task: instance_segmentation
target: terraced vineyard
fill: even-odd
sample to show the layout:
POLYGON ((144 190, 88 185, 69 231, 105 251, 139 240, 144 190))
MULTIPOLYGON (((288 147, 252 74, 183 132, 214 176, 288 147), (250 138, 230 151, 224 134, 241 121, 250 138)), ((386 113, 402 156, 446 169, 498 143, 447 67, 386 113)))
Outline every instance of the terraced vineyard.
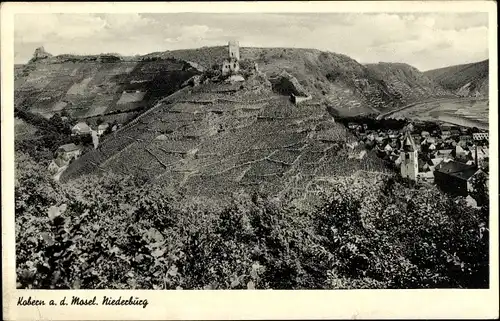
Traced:
POLYGON ((353 138, 343 126, 334 122, 331 116, 322 105, 314 103, 297 107, 290 103, 287 97, 277 95, 263 85, 256 89, 243 88, 229 94, 222 89, 232 86, 207 84, 179 93, 176 98, 163 102, 102 142, 98 149, 85 155, 71 165, 61 179, 68 180, 85 174, 109 172, 133 175, 164 186, 192 195, 214 196, 218 198, 240 190, 265 192, 275 195, 306 189, 318 177, 350 175, 360 169, 384 171, 384 166, 378 158, 369 154, 365 159, 356 159, 348 156, 352 151, 345 148, 344 144, 353 138))
POLYGON ((55 113, 64 110, 74 118, 83 119, 91 119, 104 116, 105 121, 117 120, 122 121, 135 117, 139 111, 143 111, 151 106, 159 99, 169 95, 178 90, 183 82, 199 72, 184 61, 172 59, 152 62, 140 61, 122 61, 114 63, 103 63, 92 61, 62 62, 55 57, 17 67, 15 85, 15 106, 50 118, 55 113))

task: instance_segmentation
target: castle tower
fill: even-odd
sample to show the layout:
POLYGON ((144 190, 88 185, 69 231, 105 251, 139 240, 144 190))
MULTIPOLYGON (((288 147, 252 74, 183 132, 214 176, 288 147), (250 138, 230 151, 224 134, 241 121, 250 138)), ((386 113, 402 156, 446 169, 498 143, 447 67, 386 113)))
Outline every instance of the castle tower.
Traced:
POLYGON ((400 155, 401 157, 401 175, 403 178, 407 178, 411 180, 416 181, 418 173, 418 151, 411 135, 409 131, 406 131, 404 136, 402 150, 400 155))
POLYGON ((229 41, 229 58, 232 59, 240 60, 239 46, 239 42, 237 41, 229 41))
POLYGON ((222 75, 236 74, 238 73, 240 69, 239 62, 240 56, 239 49, 239 45, 238 41, 229 41, 228 48, 229 57, 223 62, 222 67, 222 75))

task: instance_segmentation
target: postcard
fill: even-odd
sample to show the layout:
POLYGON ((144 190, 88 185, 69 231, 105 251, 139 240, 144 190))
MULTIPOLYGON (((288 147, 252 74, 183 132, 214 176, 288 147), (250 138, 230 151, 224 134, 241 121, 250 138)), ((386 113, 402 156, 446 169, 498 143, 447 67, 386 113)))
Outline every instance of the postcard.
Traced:
POLYGON ((497 22, 496 3, 488 1, 284 2, 5 3, 1 6, 3 311, 5 320, 144 320, 402 318, 498 318, 498 147, 497 22))

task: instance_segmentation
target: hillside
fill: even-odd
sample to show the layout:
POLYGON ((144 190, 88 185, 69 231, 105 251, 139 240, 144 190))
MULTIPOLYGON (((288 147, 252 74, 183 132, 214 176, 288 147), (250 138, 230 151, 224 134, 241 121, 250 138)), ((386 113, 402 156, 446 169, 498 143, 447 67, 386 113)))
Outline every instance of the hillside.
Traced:
MULTIPOLYGON (((393 75, 382 72, 377 68, 368 68, 349 57, 341 54, 310 49, 286 48, 254 48, 242 47, 240 51, 241 59, 258 63, 259 69, 270 77, 284 70, 295 76, 298 80, 315 98, 326 102, 330 105, 340 114, 347 115, 369 113, 377 113, 399 107, 414 101, 433 96, 447 95, 447 93, 412 67, 415 71, 398 73, 397 77, 406 85, 399 86, 393 75), (416 95, 411 88, 416 87, 420 89, 416 95)), ((150 57, 174 58, 197 62, 206 68, 219 65, 227 54, 227 47, 221 46, 219 47, 210 47, 188 50, 180 50, 154 53, 145 56, 150 57)))
MULTIPOLYGON (((134 118, 142 111, 150 107, 160 98, 172 93, 187 79, 201 70, 200 66, 205 69, 220 69, 220 65, 227 55, 227 46, 219 46, 151 53, 143 56, 123 57, 110 54, 94 56, 84 56, 66 55, 52 56, 43 50, 37 51, 30 62, 22 67, 16 67, 15 98, 16 107, 22 107, 49 117, 55 112, 66 110, 75 118, 94 118, 100 115, 108 115, 108 120, 124 121, 134 118)), ((375 114, 393 109, 421 99, 447 94, 412 67, 398 64, 371 66, 367 67, 345 55, 312 49, 286 48, 255 48, 241 47, 241 65, 257 63, 260 70, 270 78, 285 71, 293 75, 314 99, 326 103, 340 115, 375 114)))
POLYGON ((14 78, 15 80, 19 78, 22 74, 24 67, 24 65, 22 64, 15 64, 14 67, 14 78))
POLYGON ((226 83, 209 83, 196 87, 183 89, 103 141, 98 148, 75 161, 60 178, 64 181, 73 179, 85 174, 111 173, 130 175, 192 195, 213 196, 223 197, 228 195, 228 191, 262 191, 273 195, 306 190, 326 176, 349 175, 360 169, 384 170, 381 160, 371 155, 361 160, 355 158, 361 151, 345 149, 344 143, 352 138, 345 127, 335 123, 322 104, 314 103, 298 106, 293 105, 288 98, 274 93, 269 82, 261 75, 254 75, 242 85, 226 83))
POLYGON ((49 118, 56 112, 65 111, 75 119, 93 119, 100 116, 107 121, 117 120, 121 122, 134 117, 154 104, 157 100, 178 90, 183 82, 199 72, 184 61, 172 59, 157 61, 126 61, 122 59, 117 61, 106 61, 93 56, 74 56, 66 55, 35 59, 36 55, 28 64, 21 66, 16 66, 15 91, 15 107, 37 113, 49 118))
POLYGON ((488 98, 489 90, 489 60, 485 60, 480 62, 453 66, 423 72, 426 76, 438 83, 445 88, 460 96, 488 98))
POLYGON ((410 65, 402 63, 391 63, 382 62, 375 64, 367 64, 366 67, 375 74, 376 74, 379 79, 382 79, 391 91, 399 94, 404 105, 417 101, 423 100, 430 97, 434 97, 452 95, 448 91, 443 88, 416 68, 410 65))

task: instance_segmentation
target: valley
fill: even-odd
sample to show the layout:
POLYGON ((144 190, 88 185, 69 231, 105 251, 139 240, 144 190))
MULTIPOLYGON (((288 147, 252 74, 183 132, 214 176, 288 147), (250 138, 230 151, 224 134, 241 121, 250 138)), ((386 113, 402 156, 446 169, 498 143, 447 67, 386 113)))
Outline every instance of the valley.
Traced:
POLYGON ((389 171, 372 152, 362 154, 364 147, 348 148, 355 139, 343 125, 335 122, 335 118, 358 116, 444 122, 482 128, 487 124, 488 106, 486 100, 478 98, 461 98, 434 81, 435 76, 443 78, 443 73, 421 72, 408 64, 384 63, 362 65, 344 55, 310 49, 268 48, 240 48, 241 58, 239 62, 245 81, 224 81, 216 76, 228 48, 220 46, 188 50, 178 50, 133 57, 109 56, 52 56, 39 47, 29 64, 16 67, 16 108, 48 118, 61 114, 92 125, 115 123, 118 127, 103 137, 98 146, 73 162, 61 175, 61 181, 69 181, 90 174, 112 173, 133 176, 143 181, 194 196, 224 197, 225 191, 265 192, 275 196, 291 193, 304 193, 319 178, 341 175, 348 176, 359 170, 389 171), (312 99, 298 105, 289 100, 292 93, 308 96, 312 99))
POLYGON ((238 42, 230 41, 227 46, 161 52, 132 57, 104 54, 94 56, 50 55, 39 47, 28 64, 15 67, 15 204, 17 289, 150 289, 154 290, 209 289, 342 289, 487 288, 489 132, 477 129, 488 123, 488 100, 473 91, 453 91, 411 65, 396 63, 361 64, 345 55, 313 49, 283 48, 239 48, 238 42), (449 127, 440 123, 463 123, 449 127))

